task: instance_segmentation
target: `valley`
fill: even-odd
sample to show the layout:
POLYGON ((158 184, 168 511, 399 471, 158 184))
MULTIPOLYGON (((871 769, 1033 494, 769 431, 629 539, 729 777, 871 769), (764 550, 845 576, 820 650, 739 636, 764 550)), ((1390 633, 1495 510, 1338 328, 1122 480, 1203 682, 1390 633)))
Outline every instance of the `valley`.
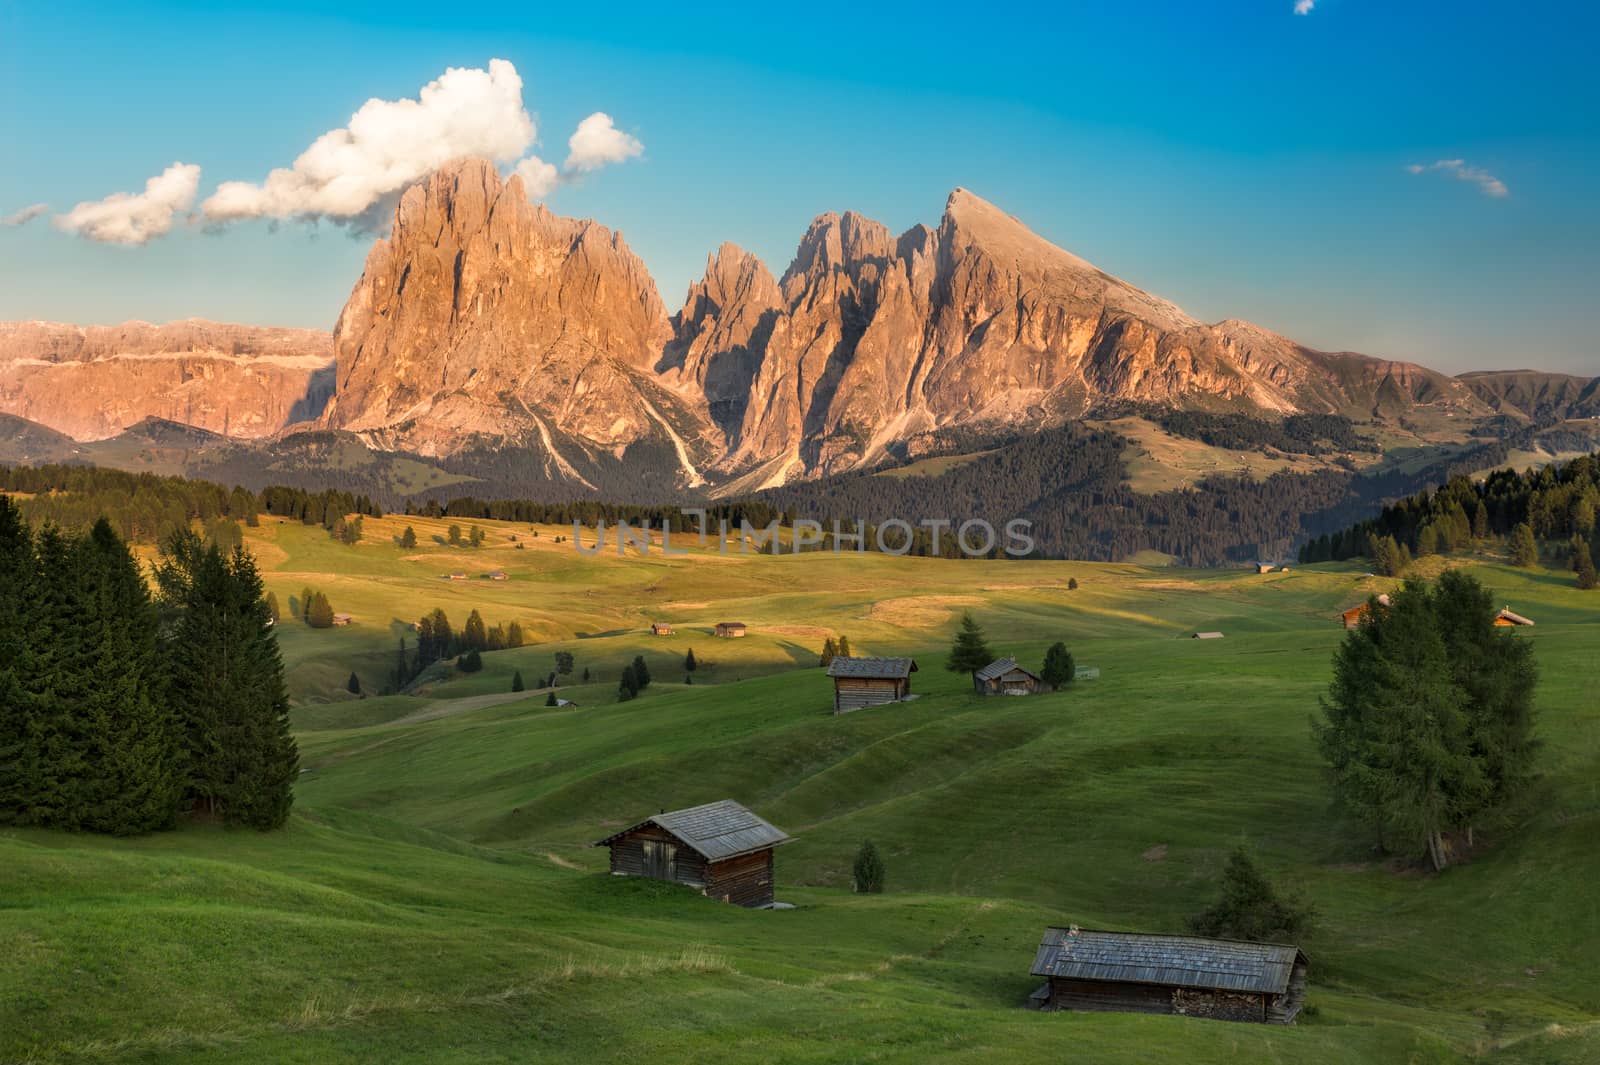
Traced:
POLYGON ((1337 562, 1270 574, 1065 562, 958 561, 873 555, 578 555, 562 527, 396 515, 367 521, 357 546, 267 514, 245 538, 284 607, 311 586, 353 617, 350 626, 314 630, 287 615, 278 627, 303 767, 291 826, 271 836, 199 825, 126 842, 19 829, 0 833, 0 860, 9 871, 0 972, 0 1060, 455 1060, 839 1061, 985 1060, 1067 1054, 1134 1063, 1180 1052, 1185 1061, 1578 1063, 1597 1053, 1595 858, 1600 813, 1591 783, 1600 754, 1594 614, 1565 573, 1509 568, 1491 556, 1461 563, 1526 616, 1540 669, 1541 781, 1469 859, 1437 876, 1372 855, 1361 830, 1331 809, 1307 728, 1342 633, 1336 612, 1395 582, 1337 562), (1028 964, 1045 924, 1172 930, 1209 901, 1226 852, 1241 841, 1316 906, 1309 1013, 1292 1029, 1131 1015, 1028 1013, 1028 964), (735 797, 796 837, 777 857, 778 912, 742 912, 669 885, 609 878, 593 841, 649 811, 735 797), (985 700, 941 664, 960 611, 973 611, 998 649, 1032 663, 1058 638, 1099 675, 1055 694, 985 700), (347 676, 380 693, 411 619, 437 606, 459 627, 475 608, 489 624, 518 620, 529 644, 486 654, 477 674, 434 665, 407 694, 351 696, 347 676), (824 637, 844 634, 858 653, 916 656, 915 701, 834 717, 816 655, 824 637), (885 854, 887 894, 851 894, 849 858, 867 837, 885 854), (617 674, 642 654, 656 679, 639 699, 617 702, 617 674), (576 658, 556 708, 538 683, 561 649, 576 658), (482 529, 484 547, 448 547, 450 523, 482 529), (734 617, 750 625, 746 639, 714 639, 710 625, 734 617), (699 664, 687 685, 681 661, 691 647, 699 664), (1199 629, 1224 631, 1222 641, 1185 639, 1199 629))

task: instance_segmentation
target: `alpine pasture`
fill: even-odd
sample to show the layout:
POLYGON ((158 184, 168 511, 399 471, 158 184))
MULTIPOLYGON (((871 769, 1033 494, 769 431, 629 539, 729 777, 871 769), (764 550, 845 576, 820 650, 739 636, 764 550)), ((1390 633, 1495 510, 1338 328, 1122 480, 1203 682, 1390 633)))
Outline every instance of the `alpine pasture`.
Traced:
POLYGON ((1505 822, 1480 829, 1478 850, 1440 876, 1373 852, 1369 836, 1332 808, 1308 730, 1342 633, 1337 611, 1395 583, 1342 563, 1267 574, 1056 562, 952 561, 851 554, 725 555, 674 541, 687 555, 578 554, 566 529, 482 522, 483 548, 448 546, 449 519, 369 518, 358 546, 267 516, 245 535, 276 597, 303 767, 290 828, 270 835, 201 825, 130 841, 21 830, 0 835, 0 1061, 765 1062, 1075 1060, 1102 1062, 1578 1062, 1600 1060, 1600 654, 1595 609, 1564 572, 1470 563, 1496 596, 1530 618, 1540 673, 1541 781, 1505 822), (1291 1029, 1142 1015, 1028 1013, 1029 961, 1046 925, 1172 932, 1213 900, 1222 863, 1242 840, 1272 878, 1315 904, 1308 1013, 1291 1029), (777 896, 795 910, 747 912, 666 884, 612 878, 594 841, 650 813, 733 797, 796 837, 777 853, 777 896), (970 609, 996 649, 1035 669, 1057 639, 1098 676, 1051 695, 982 698, 942 664, 957 619, 970 609), (530 644, 485 654, 477 674, 434 665, 406 693, 382 695, 409 623, 438 606, 458 631, 474 608, 489 625, 518 620, 530 644), (854 654, 915 656, 914 700, 836 717, 817 653, 827 636, 848 636, 854 654), (850 860, 870 838, 887 865, 886 894, 852 894, 850 860), (307 586, 355 619, 348 627, 314 630, 289 615, 307 586), (654 681, 636 700, 617 701, 621 668, 643 654, 654 681), (558 693, 574 707, 546 706, 557 650, 575 657, 558 693), (746 639, 712 638, 721 620, 747 622, 746 639), (367 698, 344 690, 353 670, 367 698))

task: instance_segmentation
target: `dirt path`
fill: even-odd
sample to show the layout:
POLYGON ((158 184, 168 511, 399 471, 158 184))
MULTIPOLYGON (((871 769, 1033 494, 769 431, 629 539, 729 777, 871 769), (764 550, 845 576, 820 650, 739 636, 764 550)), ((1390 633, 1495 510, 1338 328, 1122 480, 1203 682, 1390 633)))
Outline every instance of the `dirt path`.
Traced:
POLYGON ((533 691, 496 693, 441 701, 426 708, 374 727, 386 728, 415 724, 466 713, 515 701, 527 699, 539 695, 541 691, 533 691))

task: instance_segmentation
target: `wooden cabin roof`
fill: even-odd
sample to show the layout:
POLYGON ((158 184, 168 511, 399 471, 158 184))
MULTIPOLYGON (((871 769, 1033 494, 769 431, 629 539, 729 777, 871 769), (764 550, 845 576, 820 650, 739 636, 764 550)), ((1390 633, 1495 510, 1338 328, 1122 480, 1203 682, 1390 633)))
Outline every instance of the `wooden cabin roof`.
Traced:
POLYGON ((1192 638, 1197 639, 1219 639, 1224 638, 1224 633, 1217 631, 1208 631, 1206 632, 1196 632, 1192 634, 1192 638))
POLYGON ((1496 616, 1497 620, 1502 620, 1516 626, 1532 626, 1536 623, 1527 618, 1513 612, 1507 607, 1499 612, 1496 616))
POLYGON ((1281 994, 1287 992, 1294 964, 1306 962, 1304 954, 1294 945, 1244 942, 1185 936, 1054 928, 1047 928, 1033 964, 1032 975, 1117 983, 1135 983, 1252 993, 1281 994))
POLYGON ((855 657, 835 656, 828 666, 827 675, 831 677, 847 677, 877 679, 902 679, 908 677, 909 673, 918 671, 918 666, 912 658, 876 657, 855 657))
MULTIPOLYGON (((1369 608, 1369 601, 1364 601, 1341 611, 1341 616, 1347 618, 1351 616, 1365 613, 1369 608)), ((1387 592, 1377 596, 1376 600, 1380 606, 1387 607, 1393 605, 1387 592)))
POLYGON ((720 801, 656 815, 596 842, 595 846, 608 845, 620 837, 651 824, 666 831, 709 861, 720 861, 790 842, 790 837, 733 800, 720 801))
POLYGON ((1012 671, 1017 671, 1025 674, 1035 680, 1040 680, 1038 675, 1017 664, 1013 657, 1005 657, 996 660, 988 665, 976 671, 975 676, 980 680, 988 681, 996 679, 1012 671))

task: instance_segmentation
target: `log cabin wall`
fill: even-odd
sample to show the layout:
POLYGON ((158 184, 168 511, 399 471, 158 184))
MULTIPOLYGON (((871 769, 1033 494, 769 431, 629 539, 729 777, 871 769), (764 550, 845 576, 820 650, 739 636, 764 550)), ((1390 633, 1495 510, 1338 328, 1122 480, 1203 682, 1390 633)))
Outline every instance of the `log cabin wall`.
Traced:
POLYGON ((617 839, 610 844, 610 871, 614 874, 644 877, 648 876, 644 845, 646 841, 667 843, 676 847, 672 881, 696 888, 704 888, 707 883, 707 864, 699 854, 666 831, 654 825, 646 825, 617 839))
POLYGON ((715 899, 746 907, 769 906, 774 900, 774 860, 773 851, 769 849, 711 864, 707 868, 707 879, 705 894, 715 899))

